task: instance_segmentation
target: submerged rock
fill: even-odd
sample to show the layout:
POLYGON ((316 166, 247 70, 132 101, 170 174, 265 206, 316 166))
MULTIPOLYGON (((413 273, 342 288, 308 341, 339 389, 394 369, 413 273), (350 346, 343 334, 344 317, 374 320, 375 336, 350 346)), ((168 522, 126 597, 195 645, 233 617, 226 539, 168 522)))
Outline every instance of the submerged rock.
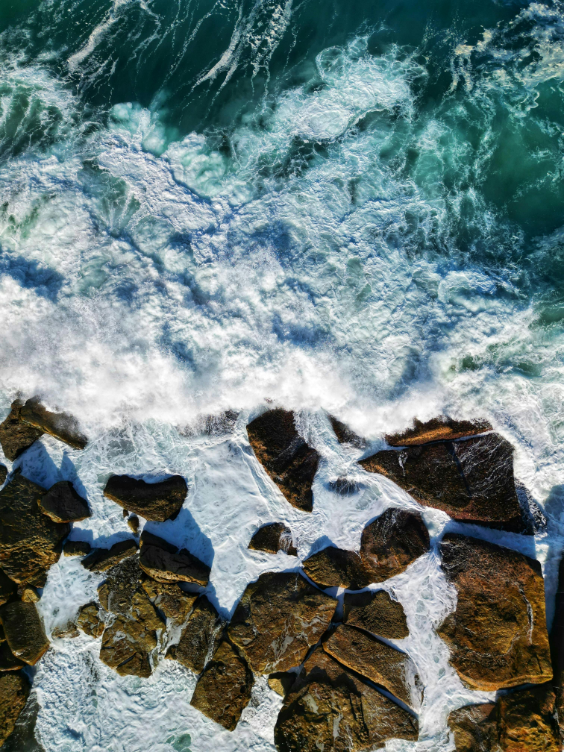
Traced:
POLYGON ((141 544, 140 565, 144 572, 155 580, 163 582, 175 582, 180 581, 198 584, 205 587, 209 580, 210 568, 185 549, 179 549, 163 539, 144 531, 141 536, 141 544))
POLYGON ((39 502, 45 492, 44 489, 20 475, 16 475, 0 492, 0 565, 7 576, 19 585, 28 583, 42 586, 46 578, 46 572, 59 558, 63 540, 71 529, 67 523, 55 523, 40 511, 39 502))
POLYGON ((252 550, 264 551, 268 553, 276 554, 279 550, 283 551, 293 556, 297 556, 297 551, 293 544, 291 530, 282 523, 269 523, 259 528, 253 535, 249 544, 248 548, 252 550))
POLYGON ((1 569, 0 572, 0 606, 7 602, 11 598, 15 595, 17 588, 16 583, 11 580, 1 569))
POLYGON ((441 416, 423 423, 417 419, 414 420, 414 427, 401 433, 386 436, 385 439, 388 444, 395 447, 416 446, 432 442, 458 439, 477 435, 493 430, 491 424, 486 420, 460 421, 454 420, 445 416, 441 416))
POLYGON ((318 467, 319 457, 317 451, 309 446, 296 430, 293 413, 281 409, 269 410, 248 424, 247 431, 251 446, 258 460, 286 498, 291 504, 302 511, 311 512, 313 503, 312 485, 318 467))
POLYGON ((87 438, 80 432, 77 420, 72 416, 66 413, 56 413, 48 411, 41 403, 38 398, 31 398, 21 407, 20 414, 20 420, 40 431, 50 434, 55 438, 67 444, 73 448, 81 450, 85 448, 88 442, 87 438))
POLYGON ((235 651, 228 641, 224 640, 220 644, 209 663, 199 678, 190 704, 209 718, 230 731, 235 729, 243 711, 250 701, 253 682, 253 676, 245 662, 235 651))
POLYGON ((419 514, 396 508, 390 508, 364 528, 361 539, 360 555, 365 566, 370 572, 372 582, 381 582, 402 573, 406 568, 418 558, 430 550, 430 540, 428 532, 423 520, 419 514))
POLYGON ((80 608, 77 617, 77 627, 86 634, 94 638, 100 637, 103 633, 105 628, 105 624, 100 614, 100 609, 97 603, 92 602, 80 608))
POLYGON ((340 549, 333 546, 329 546, 307 558, 303 563, 304 570, 310 579, 322 587, 342 587, 352 589, 360 589, 368 585, 372 580, 371 573, 364 564, 360 556, 356 552, 340 549))
POLYGON ((92 551, 92 547, 88 542, 84 541, 72 541, 66 540, 64 547, 64 552, 63 550, 65 556, 86 556, 92 551))
POLYGON ((98 595, 102 609, 117 614, 125 615, 130 612, 132 601, 136 593, 142 585, 143 574, 139 566, 139 555, 134 555, 124 559, 109 570, 107 578, 98 588, 98 595))
POLYGON ((222 626, 216 609, 205 596, 200 596, 197 601, 188 621, 182 632, 179 643, 170 648, 167 657, 173 658, 194 672, 199 673, 203 670, 209 656, 213 649, 214 641, 222 626))
POLYGON ((188 491, 186 481, 180 476, 173 476, 163 481, 150 483, 124 475, 113 475, 108 481, 104 491, 104 495, 127 510, 133 512, 147 520, 162 522, 168 519, 173 519, 181 509, 188 491))
POLYGON ((98 548, 93 549, 90 554, 83 559, 81 563, 88 570, 92 572, 104 572, 115 566, 124 559, 133 556, 137 553, 137 545, 134 540, 128 539, 129 540, 120 541, 113 545, 110 549, 98 548))
POLYGON ((442 565, 449 581, 455 585, 458 595, 456 611, 448 616, 438 631, 451 649, 450 661, 464 683, 473 690, 493 691, 528 683, 543 683, 553 678, 546 627, 544 585, 540 563, 514 551, 480 540, 459 535, 447 534, 441 543, 442 565))
POLYGON ((378 591, 366 591, 359 593, 346 593, 344 599, 344 620, 348 625, 357 627, 387 639, 403 639, 409 635, 405 613, 401 604, 393 600, 385 590, 378 591))
POLYGON ((193 607, 198 595, 184 592, 177 583, 161 583, 148 578, 141 584, 153 604, 168 618, 178 624, 183 624, 193 607))
POLYGON ((23 406, 23 401, 17 400, 12 403, 11 411, 7 417, 0 425, 0 443, 5 456, 12 462, 42 436, 45 432, 21 421, 21 409, 23 406))
POLYGON ((0 748, 13 731, 17 720, 25 705, 30 691, 30 685, 28 679, 22 672, 14 673, 10 672, 0 676, 0 748))
POLYGON ((336 607, 337 602, 308 583, 301 575, 294 573, 264 573, 256 581, 248 585, 234 613, 229 630, 230 639, 237 645, 255 673, 266 674, 286 670, 301 663, 310 647, 316 643, 328 627, 336 607))
POLYGON ((384 450, 359 462, 367 471, 381 474, 392 480, 422 504, 442 510, 454 519, 470 523, 477 523, 515 532, 525 532, 526 528, 516 491, 513 470, 513 446, 499 435, 492 433, 484 436, 456 442, 443 442, 405 448, 400 451, 384 450))
POLYGON ((42 620, 37 610, 35 603, 30 602, 15 601, 4 605, 0 608, 0 617, 8 645, 13 655, 30 665, 35 665, 49 648, 49 642, 45 633, 42 620))
POLYGON ((46 494, 40 499, 39 504, 42 511, 55 522, 74 522, 86 519, 91 515, 87 502, 77 493, 71 483, 67 481, 60 481, 52 486, 46 494))

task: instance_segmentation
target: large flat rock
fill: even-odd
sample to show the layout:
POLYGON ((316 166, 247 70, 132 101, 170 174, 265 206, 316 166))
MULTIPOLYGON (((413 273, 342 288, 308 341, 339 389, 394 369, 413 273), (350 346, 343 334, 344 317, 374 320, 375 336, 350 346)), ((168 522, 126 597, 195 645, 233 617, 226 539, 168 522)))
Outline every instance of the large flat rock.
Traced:
POLYGON ((439 630, 439 634, 448 644, 451 650, 450 661, 465 684, 472 689, 491 691, 527 683, 543 683, 553 678, 545 616, 544 585, 540 563, 514 551, 480 540, 460 535, 449 534, 444 537, 441 545, 442 565, 448 579, 456 587, 458 595, 456 611, 449 615, 439 630))
POLYGON ((302 511, 311 512, 313 504, 312 484, 318 467, 319 455, 297 432, 293 413, 280 409, 274 409, 263 414, 247 425, 247 432, 251 446, 257 458, 288 501, 294 506, 302 511))
POLYGON ((11 673, 0 675, 0 748, 13 731, 17 720, 25 705, 30 691, 30 685, 28 679, 22 672, 11 673))
POLYGON ((234 613, 229 630, 230 639, 238 646, 254 673, 267 674, 288 669, 301 663, 310 647, 319 640, 331 621, 337 602, 314 587, 297 573, 265 573, 255 582, 248 585, 234 613))
POLYGON ((372 572, 365 565, 359 554, 353 551, 345 550, 333 546, 329 546, 303 560, 303 568, 310 579, 320 586, 325 587, 342 587, 355 590, 363 588, 372 582, 372 572))
POLYGON ((157 581, 164 582, 183 582, 192 583, 203 586, 207 586, 211 569, 186 549, 179 549, 161 538, 147 532, 143 532, 141 540, 140 566, 145 573, 157 581))
POLYGON ((60 481, 52 486, 42 498, 39 503, 42 512, 54 521, 59 523, 80 521, 90 517, 91 513, 87 503, 76 491, 71 483, 67 481, 60 481))
POLYGON ((4 605, 0 608, 0 618, 9 647, 14 656, 30 665, 35 665, 49 648, 49 642, 46 636, 42 620, 34 602, 15 601, 4 605))
POLYGON ((54 522, 41 512, 38 504, 46 490, 17 474, 0 492, 0 565, 5 574, 12 580, 19 584, 31 583, 43 586, 48 568, 59 559, 63 539, 71 532, 68 524, 54 522))
POLYGON ((210 655, 213 650, 215 640, 219 634, 222 626, 219 616, 215 608, 205 596, 200 596, 197 601, 183 630, 178 644, 171 647, 167 656, 175 659, 195 673, 199 673, 203 670, 210 655))
POLYGON ((409 635, 405 613, 401 603, 394 601, 385 590, 378 591, 364 591, 360 593, 346 593, 344 599, 344 620, 348 625, 360 628, 386 639, 403 639, 409 635))
POLYGON ((438 441, 453 440, 477 435, 492 430, 491 424, 484 420, 455 420, 445 416, 440 416, 425 422, 414 419, 414 427, 401 433, 385 436, 386 442, 393 447, 415 446, 438 441))
POLYGON ((186 481, 180 476, 173 476, 160 482, 150 483, 124 475, 113 475, 108 481, 104 491, 104 495, 127 510, 134 512, 147 520, 161 522, 175 517, 181 509, 188 491, 186 481))

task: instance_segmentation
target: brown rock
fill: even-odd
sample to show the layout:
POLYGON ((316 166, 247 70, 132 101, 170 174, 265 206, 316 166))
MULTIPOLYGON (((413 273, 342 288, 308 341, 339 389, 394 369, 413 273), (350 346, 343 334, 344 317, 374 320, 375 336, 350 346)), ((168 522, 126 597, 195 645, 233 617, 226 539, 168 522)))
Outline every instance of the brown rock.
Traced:
POLYGON ((1 569, 0 572, 0 606, 7 602, 11 598, 15 595, 17 588, 16 583, 11 580, 1 569))
POLYGON ((0 676, 0 748, 13 731, 17 720, 25 705, 30 691, 30 684, 26 677, 22 672, 14 673, 10 672, 0 676))
POLYGON ((41 587, 49 567, 57 561, 60 555, 62 541, 68 534, 71 528, 65 523, 56 523, 41 513, 38 503, 44 493, 44 489, 20 475, 16 475, 0 492, 0 565, 7 576, 18 584, 30 583, 41 587))
POLYGON ((560 739, 558 722, 556 717, 555 694, 552 686, 546 685, 510 693, 499 698, 499 736, 501 744, 501 749, 505 752, 561 752, 562 746, 560 739))
POLYGON ((128 539, 114 544, 110 549, 96 548, 87 556, 81 562, 86 569, 92 572, 103 572, 108 570, 115 566, 124 559, 132 556, 137 553, 137 545, 134 540, 128 539))
POLYGON ((210 568, 185 549, 179 549, 163 539, 144 531, 141 536, 141 544, 140 565, 144 572, 155 580, 163 582, 175 582, 180 581, 194 583, 204 586, 208 585, 210 568))
POLYGON ((255 582, 248 585, 234 613, 229 630, 230 639, 237 645, 255 673, 268 674, 278 671, 284 671, 297 665, 303 660, 310 646, 315 644, 330 624, 337 602, 312 586, 301 575, 294 573, 265 573, 255 582))
POLYGON ((100 637, 103 633, 106 626, 100 615, 100 607, 95 603, 89 603, 79 609, 77 620, 77 624, 78 628, 88 635, 94 638, 100 637))
POLYGON ((456 611, 448 616, 438 632, 450 646, 452 664, 465 684, 473 690, 493 691, 526 683, 541 683, 552 679, 552 672, 546 628, 544 586, 540 563, 514 551, 481 540, 450 534, 444 537, 441 545, 442 565, 448 579, 457 587, 458 598, 456 611))
POLYGON ((170 649, 170 655, 183 665, 196 673, 200 673, 203 669, 213 648, 215 640, 222 626, 217 611, 205 596, 201 596, 198 600, 182 633, 179 643, 170 649))
POLYGON ((419 557, 429 551, 430 541, 427 529, 420 515, 397 508, 389 508, 365 528, 362 534, 360 554, 365 566, 371 573, 371 582, 381 582, 402 572, 419 557))
POLYGON ((127 522, 128 526, 133 533, 136 534, 139 532, 140 521, 137 515, 133 514, 127 518, 127 522))
POLYGON ((123 475, 113 475, 108 481, 104 491, 104 495, 126 509, 135 513, 148 520, 161 522, 176 517, 187 495, 187 486, 185 480, 180 476, 173 476, 161 482, 150 483, 123 475))
POLYGON ((307 558, 303 563, 304 570, 310 579, 322 587, 342 587, 356 590, 367 586, 372 580, 371 572, 364 564, 360 556, 356 552, 340 549, 333 546, 329 546, 307 558))
POLYGON ((12 653, 7 642, 3 642, 0 646, 0 672, 13 671, 20 670, 25 667, 26 664, 12 653))
POLYGON ((190 704, 209 718, 230 731, 235 729, 243 711, 250 701, 253 682, 253 677, 244 660, 239 656, 228 642, 224 639, 220 644, 211 660, 199 678, 190 704))
POLYGON ((340 625, 323 645, 324 650, 335 659, 344 665, 387 689, 407 705, 412 706, 413 702, 406 678, 409 669, 415 677, 415 671, 407 655, 372 637, 366 633, 347 625, 340 625))
POLYGON ((178 624, 182 624, 186 619, 193 607, 198 595, 184 592, 177 583, 163 583, 157 582, 151 579, 145 579, 142 585, 149 598, 158 609, 163 612, 166 617, 178 624))
POLYGON ((66 639, 75 638, 79 636, 79 632, 76 626, 72 621, 54 628, 51 633, 52 638, 61 639, 66 639))
POLYGON ((400 451, 392 450, 381 451, 359 463, 370 472, 379 473, 391 479, 421 504, 440 509, 448 514, 454 519, 466 522, 477 523, 515 532, 525 532, 527 528, 516 493, 513 471, 513 446, 499 435, 492 433, 484 436, 456 442, 443 442, 406 448, 400 451))
POLYGON ((295 427, 294 414, 280 409, 275 409, 265 413, 248 424, 247 429, 250 443, 257 458, 288 501, 294 506, 302 511, 311 512, 313 503, 312 486, 319 462, 319 456, 316 450, 310 447, 299 435, 295 427))
POLYGON ((359 593, 346 593, 344 600, 344 620, 349 626, 353 626, 363 629, 386 639, 403 639, 409 635, 404 609, 400 603, 393 600, 385 590, 378 591, 366 591, 359 593))
POLYGON ((559 570, 559 575, 556 595, 555 600, 555 609, 553 622, 550 637, 550 642, 553 670, 554 672, 553 683, 556 695, 556 706, 560 727, 562 743, 564 748, 564 557, 560 559, 559 570))
POLYGON ((0 485, 3 485, 7 477, 8 473, 7 467, 1 464, 0 465, 0 485))
POLYGON ((54 413, 47 410, 41 403, 37 397, 26 401, 19 411, 19 419, 26 424, 42 432, 47 433, 75 449, 83 450, 88 442, 87 438, 81 433, 78 427, 78 423, 75 418, 66 413, 54 413))
POLYGON ((105 629, 102 639, 102 645, 100 653, 100 660, 123 676, 128 675, 135 675, 146 679, 151 675, 152 671, 148 650, 143 647, 129 632, 130 622, 123 617, 118 617, 111 626, 105 629))
POLYGON ((88 542, 84 541, 72 541, 66 540, 64 547, 64 556, 86 556, 92 551, 92 547, 88 542))
POLYGON ((503 752, 499 742, 497 707, 493 702, 475 705, 466 706, 451 712, 448 718, 448 724, 454 738, 456 752, 503 752))
POLYGON ((123 560, 109 570, 107 578, 98 588, 98 595, 102 609, 116 614, 129 615, 133 598, 141 587, 144 576, 139 566, 139 555, 134 555, 123 560))
POLYGON ((38 439, 42 436, 44 432, 22 422, 20 418, 21 409, 23 404, 19 399, 12 403, 10 415, 0 424, 0 443, 6 457, 12 462, 34 443, 38 439))
POLYGON ((20 598, 23 602, 32 602, 36 603, 40 600, 40 596, 34 588, 29 586, 27 587, 22 587, 18 588, 18 594, 20 598))
POLYGON ((465 421, 457 421, 444 416, 439 417, 423 423, 417 419, 414 420, 414 427, 401 433, 385 436, 386 442, 393 447, 409 446, 417 446, 436 441, 453 440, 477 435, 492 430, 491 424, 485 420, 465 421))
POLYGON ((67 481, 60 481, 52 486, 46 494, 40 499, 39 504, 42 511, 55 522, 74 522, 86 519, 91 515, 87 502, 76 492, 72 484, 67 481))
POLYGON ((248 546, 249 549, 263 551, 274 554, 281 550, 293 556, 297 556, 297 551, 292 542, 292 535, 290 529, 281 523, 271 523, 263 526, 256 530, 248 546))
POLYGON ((365 440, 353 431, 346 425, 330 414, 329 419, 334 432, 338 440, 342 444, 349 444, 358 448, 364 448, 367 444, 365 440))
POLYGON ((295 682, 296 678, 296 674, 287 672, 276 672, 269 675, 267 680, 268 686, 280 696, 285 697, 292 686, 295 682))
POLYGON ((35 603, 15 601, 4 605, 0 609, 0 619, 2 623, 8 644, 14 656, 22 660, 29 665, 35 665, 49 648, 49 642, 45 634, 42 620, 37 610, 35 603))

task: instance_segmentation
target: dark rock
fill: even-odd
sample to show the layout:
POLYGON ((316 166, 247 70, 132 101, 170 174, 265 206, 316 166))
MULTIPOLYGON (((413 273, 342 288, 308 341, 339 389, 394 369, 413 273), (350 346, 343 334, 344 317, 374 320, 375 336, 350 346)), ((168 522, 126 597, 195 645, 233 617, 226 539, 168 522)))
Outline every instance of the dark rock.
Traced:
POLYGON ((345 666, 387 689, 407 705, 411 706, 413 702, 409 688, 406 682, 408 670, 415 676, 415 669, 410 663, 409 656, 376 639, 368 634, 348 625, 340 625, 323 645, 323 650, 345 666))
POLYGON ((78 423, 75 418, 66 413, 54 413, 47 410, 41 403, 38 398, 31 398, 21 407, 19 417, 22 422, 42 432, 46 433, 76 449, 83 450, 89 441, 79 430, 78 423))
POLYGON ((255 673, 268 674, 278 671, 284 671, 297 665, 303 660, 309 648, 319 640, 331 621, 337 602, 312 586, 301 575, 294 573, 265 573, 255 582, 248 585, 234 613, 229 630, 230 639, 237 645, 255 673))
POLYGON ((544 585, 540 563, 514 551, 480 540, 450 533, 444 537, 441 545, 442 565, 448 579, 456 587, 458 594, 456 611, 448 616, 438 632, 452 650, 450 661, 464 683, 473 690, 493 691, 526 683, 542 683, 553 678, 546 627, 544 585))
POLYGON ((503 752, 499 742, 497 706, 494 702, 481 704, 466 706, 451 712, 448 718, 448 724, 454 738, 455 752, 503 752))
POLYGON ((243 711, 250 701, 253 682, 253 676, 243 659, 239 656, 225 639, 219 646, 198 680, 190 704, 209 718, 230 731, 235 729, 243 711))
POLYGON ((499 736, 502 750, 512 752, 518 752, 522 750, 528 752, 561 752, 562 748, 560 738, 558 722, 556 717, 555 694, 550 684, 514 692, 499 697, 499 736))
POLYGON ((155 580, 163 582, 172 582, 181 581, 195 583, 204 586, 208 585, 210 568, 185 549, 178 549, 163 539, 144 531, 141 537, 141 544, 140 565, 144 572, 155 580))
POLYGON ((281 550, 293 556, 297 556, 297 551, 293 544, 291 530, 282 523, 270 523, 259 528, 253 535, 248 547, 249 549, 263 551, 274 554, 281 550))
POLYGON ((265 413, 248 424, 247 429, 250 443, 257 458, 288 501, 294 506, 302 511, 311 512, 313 503, 312 485, 318 467, 319 457, 317 451, 309 446, 296 430, 293 413, 278 408, 265 413))
POLYGON ((137 553, 137 545, 134 540, 128 539, 114 544, 110 549, 98 548, 92 550, 90 554, 83 559, 81 563, 88 570, 92 572, 103 572, 109 570, 124 559, 132 556, 137 553))
POLYGON ((43 435, 44 431, 35 428, 21 421, 20 416, 23 404, 19 399, 12 403, 10 415, 0 424, 0 443, 6 458, 13 462, 19 456, 43 435))
POLYGON ((420 515, 397 508, 390 508, 363 529, 360 554, 365 566, 371 573, 371 582, 381 582, 402 573, 406 568, 418 558, 429 551, 430 541, 427 529, 420 515))
POLYGON ((174 658, 183 665, 196 673, 200 673, 204 668, 210 654, 213 650, 214 642, 221 628, 221 623, 217 611, 205 596, 201 596, 198 600, 182 633, 179 643, 170 648, 168 657, 174 658))
POLYGON ((329 414, 329 419, 334 432, 338 440, 342 444, 348 444, 361 449, 366 447, 367 443, 365 440, 350 429, 343 423, 333 416, 329 414))
POLYGON ((7 642, 3 642, 0 646, 0 672, 13 671, 20 670, 25 667, 26 664, 12 653, 7 642))
POLYGON ((162 583, 146 578, 142 585, 152 603, 168 618, 177 624, 182 624, 186 619, 193 607, 198 595, 184 592, 177 583, 162 583))
POLYGON ((491 424, 485 420, 465 421, 457 421, 444 416, 439 417, 423 423, 417 419, 414 420, 414 427, 401 433, 386 436, 385 440, 391 446, 397 447, 408 446, 417 446, 432 442, 458 439, 478 435, 493 430, 491 424))
POLYGON ((45 492, 44 489, 20 475, 16 475, 0 492, 0 565, 9 578, 19 584, 29 583, 41 587, 46 578, 46 573, 50 566, 56 562, 60 555, 62 541, 68 534, 71 528, 65 523, 56 523, 41 513, 38 503, 45 492))
POLYGON ((310 579, 322 587, 341 587, 353 589, 360 589, 367 586, 372 580, 371 572, 364 564, 360 556, 356 552, 340 549, 333 546, 329 546, 307 558, 303 563, 304 570, 310 579))
POLYGON ((64 547, 64 556, 86 556, 92 551, 92 547, 88 542, 84 541, 74 541, 66 540, 64 547))
POLYGON ((550 644, 553 670, 554 672, 553 681, 556 697, 556 707, 560 725, 562 742, 564 747, 564 557, 562 557, 559 566, 559 573, 557 589, 555 600, 555 612, 550 637, 550 644))
POLYGON ((133 533, 136 534, 139 532, 140 521, 137 515, 133 514, 127 518, 127 522, 128 526, 133 533))
POLYGON ((30 685, 28 680, 23 672, 14 673, 10 672, 0 676, 0 748, 13 731, 17 720, 25 705, 30 691, 30 685))
POLYGON ((117 614, 126 615, 130 612, 132 600, 141 587, 144 576, 139 566, 139 556, 135 555, 126 558, 110 569, 107 578, 98 588, 98 595, 101 606, 105 610, 117 614))
POLYGON ((79 609, 77 620, 77 624, 78 628, 88 635, 94 638, 98 638, 103 634, 105 627, 103 619, 101 618, 99 606, 95 603, 89 603, 79 609))
POLYGON ((403 639, 409 635, 404 609, 400 603, 393 600, 385 590, 378 591, 366 591, 359 593, 346 593, 344 599, 344 620, 348 625, 360 628, 387 639, 403 639))
POLYGON ((15 595, 17 588, 16 583, 11 580, 1 569, 0 572, 0 606, 7 602, 11 598, 15 595))
POLYGON ((35 665, 49 648, 49 642, 45 633, 42 620, 34 603, 27 603, 19 601, 15 601, 4 605, 0 609, 0 617, 9 647, 14 656, 31 665, 35 665))
POLYGON ((35 735, 37 717, 39 713, 40 707, 37 701, 36 695, 30 694, 26 703, 15 724, 14 730, 2 747, 2 752, 46 752, 45 748, 39 743, 35 735))
POLYGON ((358 482, 352 478, 340 477, 335 480, 329 482, 329 487, 338 494, 343 496, 347 496, 357 492, 360 487, 358 482))
POLYGON ((513 446, 499 435, 493 433, 481 437, 455 442, 444 442, 406 448, 400 451, 392 450, 381 451, 359 463, 368 471, 381 474, 389 478, 422 504, 442 510, 454 519, 469 523, 477 523, 514 532, 522 532, 526 529, 516 491, 513 470, 513 446))
POLYGON ((8 469, 4 465, 0 464, 0 485, 3 485, 7 477, 8 473, 8 469))
POLYGON ((162 522, 175 517, 180 510, 186 497, 188 489, 185 480, 180 476, 173 476, 161 482, 149 483, 123 475, 113 475, 108 481, 104 491, 105 496, 126 509, 133 512, 147 520, 162 522))
POLYGON ((43 512, 55 522, 74 522, 86 519, 91 516, 87 502, 77 493, 71 483, 67 481, 60 481, 52 486, 39 502, 40 507, 43 512))

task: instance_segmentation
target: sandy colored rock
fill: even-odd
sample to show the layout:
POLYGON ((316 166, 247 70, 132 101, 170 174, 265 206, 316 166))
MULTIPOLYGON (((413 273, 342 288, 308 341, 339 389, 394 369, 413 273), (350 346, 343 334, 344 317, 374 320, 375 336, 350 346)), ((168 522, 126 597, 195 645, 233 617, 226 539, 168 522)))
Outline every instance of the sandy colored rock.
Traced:
POLYGON ((456 752, 503 752, 499 742, 498 717, 498 708, 494 702, 474 705, 466 706, 451 712, 448 718, 448 725, 453 735, 456 752))
POLYGON ((150 483, 123 475, 113 475, 108 481, 104 491, 104 495, 124 508, 148 520, 161 522, 176 517, 186 497, 188 491, 186 481, 180 476, 173 476, 163 481, 150 483))
POLYGON ((12 653, 7 642, 3 642, 0 646, 0 672, 13 671, 21 670, 26 664, 12 653))
POLYGON ((204 586, 208 585, 210 568, 185 549, 179 549, 163 539, 144 531, 141 536, 141 543, 140 566, 145 573, 157 581, 166 582, 188 582, 204 586))
POLYGON ((254 550, 263 551, 274 554, 281 550, 293 556, 297 556, 297 551, 292 542, 292 535, 290 529, 281 523, 269 523, 256 530, 251 539, 248 548, 254 550))
POLYGON ((106 572, 126 558, 133 556, 137 553, 137 545, 134 540, 130 539, 124 541, 120 541, 113 545, 110 549, 100 548, 93 549, 90 554, 83 559, 81 563, 88 570, 92 572, 106 572))
POLYGON ((346 593, 344 599, 344 620, 348 625, 360 628, 386 639, 403 639, 409 635, 405 613, 401 604, 393 600, 385 590, 378 591, 366 591, 359 593, 346 593))
POLYGON ((430 550, 430 538, 426 527, 420 515, 398 508, 388 508, 385 512, 364 528, 361 539, 360 555, 366 568, 371 574, 371 582, 381 582, 402 573, 406 568, 418 558, 430 550))
POLYGON ((312 484, 318 467, 319 455, 298 433, 295 426, 294 413, 275 408, 265 413, 248 424, 247 431, 250 443, 257 459, 288 501, 294 506, 302 511, 311 512, 313 504, 312 484))
POLYGON ((0 571, 0 606, 7 602, 16 592, 17 588, 17 584, 10 579, 1 569, 0 571))
POLYGON ((239 656, 228 642, 224 640, 219 645, 215 653, 198 680, 190 704, 209 718, 230 731, 235 729, 243 711, 250 701, 253 682, 253 676, 243 659, 239 656))
POLYGON ((27 587, 18 588, 18 594, 20 598, 23 602, 32 602, 37 603, 40 599, 39 595, 35 589, 29 586, 27 587))
POLYGON ((270 674, 276 671, 284 671, 302 662, 310 646, 316 643, 327 628, 334 613, 337 602, 308 583, 301 575, 294 573, 265 573, 255 582, 248 585, 234 613, 229 630, 229 637, 238 646, 254 673, 270 674))
POLYGON ((30 691, 30 685, 26 676, 21 672, 11 672, 0 675, 0 748, 13 731, 17 720, 25 705, 30 691))
POLYGON ((309 578, 321 587, 342 587, 356 590, 367 586, 372 580, 372 573, 364 564, 360 556, 356 552, 340 549, 333 546, 329 546, 307 558, 303 563, 303 568, 309 578))
POLYGON ((269 675, 267 680, 268 686, 280 696, 285 697, 292 686, 295 682, 297 677, 296 673, 282 672, 276 672, 269 675))
POLYGON ((222 625, 215 607, 209 601, 206 596, 201 596, 197 601, 188 621, 182 632, 179 642, 169 650, 170 656, 177 660, 183 665, 196 673, 201 673, 213 649, 215 640, 219 634, 222 625))
POLYGON ((347 425, 331 415, 329 415, 329 419, 334 432, 338 440, 342 444, 347 444, 361 449, 367 446, 366 440, 361 437, 350 429, 347 425))
POLYGON ((44 496, 40 499, 39 504, 42 512, 56 522, 74 522, 86 519, 91 515, 87 502, 77 493, 71 483, 67 481, 61 481, 54 484, 44 496))
POLYGON ((29 602, 14 601, 6 604, 0 608, 0 620, 3 626, 7 642, 12 653, 18 658, 30 665, 35 665, 49 648, 49 642, 45 633, 42 620, 37 610, 35 603, 29 602))
POLYGON ((385 688, 407 705, 413 706, 413 700, 407 681, 408 672, 415 677, 415 670, 407 654, 395 649, 364 632, 348 625, 340 625, 323 645, 323 650, 345 666, 385 688))
POLYGON ((438 441, 453 440, 477 435, 492 430, 491 424, 486 420, 460 421, 451 419, 445 416, 440 416, 426 422, 422 422, 417 419, 414 420, 414 427, 403 432, 386 436, 385 440, 391 446, 397 447, 408 446, 417 446, 428 443, 438 441))
POLYGON ((142 586, 153 604, 168 618, 177 624, 181 624, 185 621, 193 607, 197 598, 197 594, 187 593, 183 591, 177 583, 161 583, 148 578, 143 581, 142 586))
POLYGON ((513 472, 513 446, 499 435, 492 433, 484 436, 455 442, 442 442, 406 448, 401 450, 383 450, 359 463, 370 472, 379 473, 389 478, 406 491, 421 504, 440 509, 456 520, 482 524, 514 532, 524 532, 528 529, 517 497, 513 472))
POLYGON ((500 697, 498 701, 499 709, 499 739, 503 752, 561 752, 562 747, 556 713, 554 690, 549 683, 541 686, 513 692, 500 697))
POLYGON ((12 462, 42 436, 44 432, 21 421, 21 409, 23 406, 23 401, 17 400, 12 403, 10 414, 7 417, 0 425, 0 443, 5 456, 12 462))
POLYGON ((80 432, 77 420, 72 416, 66 413, 55 413, 47 410, 41 403, 38 398, 31 398, 20 409, 19 417, 22 422, 42 432, 46 433, 76 449, 83 450, 88 442, 87 438, 80 432))
POLYGON ((64 549, 63 551, 65 556, 86 556, 92 551, 92 547, 88 542, 76 540, 77 541, 71 541, 67 540, 64 545, 64 549))
POLYGON ((77 627, 86 634, 94 638, 98 638, 103 634, 105 627, 104 621, 101 618, 99 605, 95 603, 89 603, 79 609, 77 620, 77 627))
POLYGON ((8 473, 8 469, 2 464, 0 464, 0 486, 3 485, 7 477, 8 473))
POLYGON ((543 683, 553 678, 546 627, 544 585, 540 563, 514 551, 480 540, 460 535, 447 534, 441 544, 442 566, 449 581, 456 587, 458 595, 456 611, 448 616, 438 632, 451 648, 450 661, 464 683, 473 690, 493 691, 528 683, 543 683))
POLYGON ((0 492, 0 565, 7 576, 19 585, 29 583, 40 587, 44 583, 49 567, 59 559, 63 539, 68 535, 70 528, 67 523, 55 523, 41 512, 38 503, 45 492, 44 489, 18 474, 0 492))

